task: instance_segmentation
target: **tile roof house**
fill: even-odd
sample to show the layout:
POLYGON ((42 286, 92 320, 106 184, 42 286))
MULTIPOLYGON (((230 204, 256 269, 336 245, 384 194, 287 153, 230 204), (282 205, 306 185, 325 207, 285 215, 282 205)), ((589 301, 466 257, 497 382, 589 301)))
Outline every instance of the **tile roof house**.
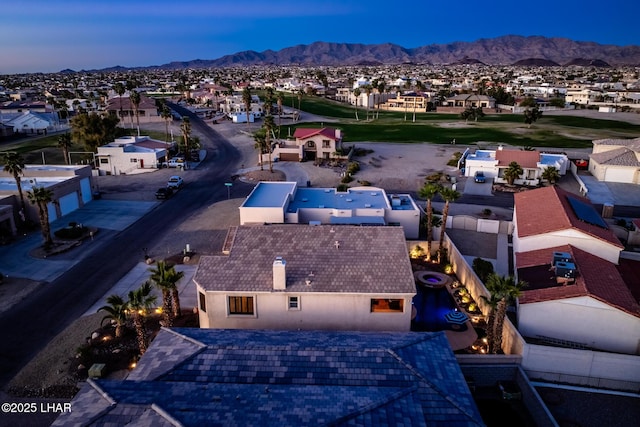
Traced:
POLYGON ((607 260, 617 265, 620 253, 624 248, 614 233, 606 224, 595 210, 588 199, 574 194, 555 186, 551 186, 514 194, 514 212, 513 221, 514 225, 513 242, 513 251, 517 253, 569 244, 607 260))
POLYGON ((640 184, 640 138, 632 139, 612 139, 594 140, 592 154, 590 154, 589 171, 598 181, 640 184))
POLYGON ((300 426, 304 425, 421 426, 484 426, 482 418, 443 333, 300 332, 179 329, 162 329, 126 380, 89 380, 72 401, 73 411, 61 414, 52 426, 142 425, 167 426, 236 425, 240 426, 259 425, 300 426))
MULTIPOLYGON (((296 141, 282 141, 275 148, 272 154, 272 159, 278 159, 282 161, 320 160, 321 159, 327 160, 342 157, 334 153, 342 148, 342 135, 341 130, 332 128, 324 127, 326 128, 296 128, 293 136, 296 141)), ((268 161, 264 154, 262 161, 268 161)))
POLYGON ((126 174, 138 169, 153 169, 157 168, 160 161, 165 158, 167 152, 171 147, 175 145, 175 142, 168 143, 163 141, 154 140, 147 136, 128 136, 117 138, 112 142, 98 147, 96 157, 97 166, 102 175, 115 175, 126 174))
POLYGON ((637 354, 640 325, 640 306, 615 264, 571 245, 563 245, 516 254, 516 267, 518 279, 526 281, 528 285, 518 300, 518 329, 523 337, 562 343, 573 347, 594 349, 618 353, 637 354), (567 265, 573 270, 572 277, 559 276, 559 270, 567 265), (563 264, 553 263, 554 254, 565 260, 563 264))
POLYGON ((141 94, 140 99, 140 103, 137 109, 138 111, 138 119, 135 116, 135 110, 129 96, 118 96, 111 98, 107 101, 107 105, 106 109, 108 113, 115 115, 120 118, 120 125, 123 126, 129 123, 132 127, 136 125, 137 119, 141 123, 160 123, 164 121, 158 110, 154 99, 141 94))
POLYGON ((230 230, 224 250, 229 255, 201 257, 194 279, 199 298, 199 321, 202 328, 299 330, 304 329, 382 331, 410 331, 411 321, 411 302, 416 290, 404 233, 400 227, 377 226, 323 225, 291 225, 239 226, 230 230))
POLYGON ((474 176, 477 171, 482 171, 486 177, 498 183, 506 183, 507 181, 504 177, 504 172, 509 166, 511 162, 516 162, 523 168, 523 174, 513 182, 520 185, 536 186, 540 184, 542 174, 546 168, 551 166, 556 168, 561 175, 565 175, 569 164, 568 158, 565 154, 545 153, 535 150, 516 150, 499 148, 498 150, 477 150, 473 153, 467 155, 464 160, 465 164, 465 168, 464 172, 465 176, 474 176))

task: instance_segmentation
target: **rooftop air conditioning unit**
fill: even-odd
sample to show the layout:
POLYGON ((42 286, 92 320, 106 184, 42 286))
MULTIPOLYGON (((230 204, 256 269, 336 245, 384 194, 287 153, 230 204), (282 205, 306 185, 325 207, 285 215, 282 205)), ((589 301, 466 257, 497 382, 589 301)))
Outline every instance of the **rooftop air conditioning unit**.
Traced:
POLYGON ((572 258, 571 259, 571 254, 564 252, 553 252, 552 265, 553 266, 557 266, 555 265, 559 262, 565 262, 563 263, 571 262, 572 258))
POLYGON ((576 267, 574 263, 570 262, 564 262, 560 261, 556 263, 555 270, 556 278, 558 282, 570 282, 574 280, 576 276, 576 267))

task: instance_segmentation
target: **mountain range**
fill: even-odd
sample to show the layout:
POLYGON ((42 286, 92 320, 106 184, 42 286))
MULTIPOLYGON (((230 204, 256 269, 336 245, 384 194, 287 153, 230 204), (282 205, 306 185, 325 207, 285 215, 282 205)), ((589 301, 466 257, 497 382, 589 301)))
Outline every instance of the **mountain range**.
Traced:
POLYGON ((406 48, 392 43, 376 44, 363 44, 316 42, 306 45, 297 45, 276 51, 268 50, 262 52, 245 51, 209 60, 199 59, 181 62, 173 62, 158 66, 144 68, 179 69, 263 65, 286 65, 319 66, 404 64, 408 63, 432 65, 445 64, 526 65, 556 66, 561 65, 578 65, 602 67, 611 66, 640 66, 640 46, 634 45, 627 46, 605 45, 592 42, 576 41, 564 38, 551 38, 540 36, 528 36, 508 35, 495 38, 486 38, 471 42, 455 42, 447 44, 434 44, 413 48, 406 48))

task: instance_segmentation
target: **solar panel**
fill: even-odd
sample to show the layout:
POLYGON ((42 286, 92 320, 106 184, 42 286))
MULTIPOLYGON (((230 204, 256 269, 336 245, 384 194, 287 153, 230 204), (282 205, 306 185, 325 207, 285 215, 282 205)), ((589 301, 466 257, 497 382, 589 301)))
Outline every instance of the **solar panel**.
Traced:
POLYGON ((577 218, 582 221, 599 227, 605 229, 609 229, 607 224, 598 213, 593 206, 575 198, 567 196, 567 198, 577 218))

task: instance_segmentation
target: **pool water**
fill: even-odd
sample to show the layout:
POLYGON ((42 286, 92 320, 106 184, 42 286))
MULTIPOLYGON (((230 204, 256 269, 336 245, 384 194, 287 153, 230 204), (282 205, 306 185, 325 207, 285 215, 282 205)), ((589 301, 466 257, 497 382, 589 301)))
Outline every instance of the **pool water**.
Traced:
MULTIPOLYGON (((418 285, 416 294, 413 299, 413 304, 416 310, 416 315, 411 324, 411 330, 416 331, 425 331, 432 332, 452 329, 452 324, 446 321, 445 315, 457 307, 455 302, 449 293, 446 287, 440 288, 430 288, 418 285)), ((466 325, 459 325, 458 330, 466 329, 466 325)))

